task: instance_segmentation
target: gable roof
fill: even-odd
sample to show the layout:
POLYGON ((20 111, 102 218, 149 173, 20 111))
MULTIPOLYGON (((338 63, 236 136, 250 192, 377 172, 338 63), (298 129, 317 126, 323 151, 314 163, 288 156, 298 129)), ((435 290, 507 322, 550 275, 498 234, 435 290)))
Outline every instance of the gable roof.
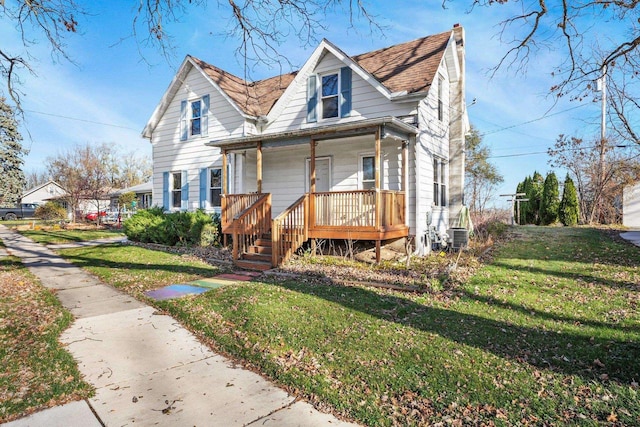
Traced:
POLYGON ((53 180, 48 180, 48 181, 40 185, 38 185, 32 188, 27 190, 23 193, 21 197, 23 198, 51 184, 55 185, 57 187, 62 191, 66 192, 62 186, 55 181, 53 180))
POLYGON ((253 116, 258 116, 267 114, 270 109, 294 78, 297 72, 282 75, 254 82, 248 82, 234 75, 194 57, 190 57, 207 75, 214 82, 247 114, 253 116))
POLYGON ((452 39, 452 30, 370 52, 350 57, 328 41, 324 39, 301 70, 253 82, 247 81, 193 56, 187 56, 146 126, 143 132, 143 137, 150 137, 153 129, 168 106, 170 100, 177 92, 182 81, 193 67, 200 70, 221 92, 241 114, 254 118, 267 115, 292 83, 297 80, 296 76, 302 71, 314 65, 326 49, 340 57, 347 65, 355 67, 356 71, 389 96, 393 94, 417 94, 427 91, 434 79, 447 47, 452 39))
POLYGON ((351 58, 373 76, 391 92, 407 92, 408 94, 426 91, 434 80, 435 75, 441 62, 444 53, 451 37, 451 30, 441 33, 355 56, 351 58))

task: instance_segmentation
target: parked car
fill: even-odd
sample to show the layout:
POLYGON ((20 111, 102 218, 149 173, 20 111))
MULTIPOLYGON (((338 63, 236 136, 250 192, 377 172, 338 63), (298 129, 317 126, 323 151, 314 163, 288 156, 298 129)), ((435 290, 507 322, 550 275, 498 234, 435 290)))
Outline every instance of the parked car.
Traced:
MULTIPOLYGON (((88 221, 96 221, 98 218, 98 212, 90 212, 85 215, 85 219, 88 221)), ((104 211, 100 211, 99 213, 100 217, 104 217, 108 214, 104 211)))
POLYGON ((0 219, 7 220, 13 220, 27 218, 33 218, 38 205, 34 203, 20 203, 13 207, 7 208, 0 208, 0 219))

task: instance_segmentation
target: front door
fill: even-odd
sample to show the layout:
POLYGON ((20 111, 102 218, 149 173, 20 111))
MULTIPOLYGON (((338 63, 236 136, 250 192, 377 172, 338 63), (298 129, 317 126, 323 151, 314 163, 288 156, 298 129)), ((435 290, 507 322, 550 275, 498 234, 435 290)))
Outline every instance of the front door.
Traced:
MULTIPOLYGON (((316 192, 326 192, 330 191, 331 187, 331 161, 330 157, 324 157, 320 158, 316 158, 315 162, 316 170, 316 192)), ((310 177, 310 161, 311 160, 307 159, 307 191, 310 191, 311 186, 310 177)))

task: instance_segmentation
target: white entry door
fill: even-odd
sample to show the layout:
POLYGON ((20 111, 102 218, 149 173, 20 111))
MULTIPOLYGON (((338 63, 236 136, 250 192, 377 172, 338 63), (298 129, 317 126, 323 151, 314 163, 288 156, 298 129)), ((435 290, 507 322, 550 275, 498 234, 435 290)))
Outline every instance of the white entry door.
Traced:
MULTIPOLYGON (((323 157, 321 158, 316 158, 315 162, 316 172, 316 192, 326 192, 330 191, 331 187, 331 157, 323 157)), ((311 186, 310 179, 310 159, 307 159, 307 191, 310 191, 311 186)))

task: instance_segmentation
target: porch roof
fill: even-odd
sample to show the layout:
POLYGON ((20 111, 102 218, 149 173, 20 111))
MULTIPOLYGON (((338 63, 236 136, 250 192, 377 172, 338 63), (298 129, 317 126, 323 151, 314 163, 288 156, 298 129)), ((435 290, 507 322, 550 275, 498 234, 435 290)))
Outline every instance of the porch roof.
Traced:
POLYGON ((368 119, 336 124, 333 124, 303 129, 273 133, 252 135, 248 136, 208 141, 205 145, 224 149, 245 148, 256 146, 259 142, 282 141, 301 139, 310 140, 308 139, 320 140, 333 139, 339 137, 360 135, 374 132, 376 129, 381 128, 381 139, 388 137, 395 139, 408 139, 410 136, 418 134, 418 129, 414 126, 392 116, 368 119))

